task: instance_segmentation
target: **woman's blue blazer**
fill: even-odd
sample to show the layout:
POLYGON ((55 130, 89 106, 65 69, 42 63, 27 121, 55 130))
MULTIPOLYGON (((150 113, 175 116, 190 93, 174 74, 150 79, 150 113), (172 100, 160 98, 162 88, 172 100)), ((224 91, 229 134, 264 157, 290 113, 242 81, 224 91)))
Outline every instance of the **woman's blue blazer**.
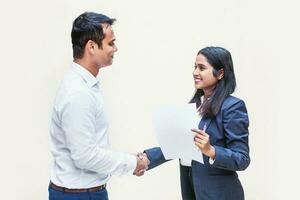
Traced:
MULTIPOLYGON (((248 139, 249 134, 248 130, 249 122, 247 111, 245 104, 241 99, 232 96, 228 96, 224 101, 219 112, 216 116, 211 118, 207 117, 201 119, 197 128, 202 129, 206 123, 206 131, 210 137, 210 143, 215 147, 216 156, 213 164, 210 165, 209 158, 203 154, 204 164, 202 164, 196 161, 192 161, 192 177, 196 199, 203 200, 244 200, 244 194, 242 186, 238 178, 236 171, 245 170, 250 163, 248 139)), ((153 168, 167 161, 164 157, 160 148, 156 147, 145 151, 150 161, 149 169, 153 168)))

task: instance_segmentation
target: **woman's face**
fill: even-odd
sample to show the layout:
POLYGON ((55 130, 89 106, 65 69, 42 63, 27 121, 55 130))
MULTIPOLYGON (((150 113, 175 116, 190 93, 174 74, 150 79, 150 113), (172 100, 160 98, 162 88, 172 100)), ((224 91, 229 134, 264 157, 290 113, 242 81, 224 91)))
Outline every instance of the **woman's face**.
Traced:
POLYGON ((212 93, 219 79, 223 78, 221 77, 215 77, 213 74, 213 68, 208 62, 206 58, 206 57, 201 54, 199 54, 196 58, 195 64, 195 68, 193 72, 193 74, 195 86, 196 89, 201 89, 203 90, 205 95, 208 96, 212 93))

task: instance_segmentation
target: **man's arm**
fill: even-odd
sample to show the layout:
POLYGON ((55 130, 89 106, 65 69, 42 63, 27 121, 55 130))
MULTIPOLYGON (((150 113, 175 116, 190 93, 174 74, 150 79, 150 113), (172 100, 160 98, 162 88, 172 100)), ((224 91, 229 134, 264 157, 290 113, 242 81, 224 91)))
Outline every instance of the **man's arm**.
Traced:
POLYGON ((124 174, 133 174, 135 170, 145 167, 146 164, 138 159, 133 155, 120 152, 115 152, 104 147, 105 148, 99 147, 99 141, 95 141, 95 127, 96 123, 95 118, 96 114, 96 103, 94 98, 90 94, 83 92, 78 92, 71 96, 70 100, 63 109, 62 112, 61 119, 65 136, 66 144, 71 157, 76 167, 96 172, 102 174, 115 174, 119 175, 124 174))

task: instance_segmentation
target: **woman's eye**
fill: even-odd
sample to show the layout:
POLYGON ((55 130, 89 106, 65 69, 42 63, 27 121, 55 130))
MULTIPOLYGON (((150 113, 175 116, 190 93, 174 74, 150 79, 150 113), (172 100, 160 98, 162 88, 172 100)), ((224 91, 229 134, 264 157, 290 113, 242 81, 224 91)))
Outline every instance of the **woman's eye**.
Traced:
POLYGON ((205 66, 199 65, 194 65, 194 69, 199 69, 200 71, 204 71, 206 69, 205 66))

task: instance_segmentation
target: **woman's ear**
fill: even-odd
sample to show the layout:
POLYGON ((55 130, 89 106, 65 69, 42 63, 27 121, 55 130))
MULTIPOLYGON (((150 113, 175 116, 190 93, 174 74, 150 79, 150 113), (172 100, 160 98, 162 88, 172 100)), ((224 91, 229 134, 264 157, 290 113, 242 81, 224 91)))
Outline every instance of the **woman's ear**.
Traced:
POLYGON ((218 72, 218 74, 217 79, 220 80, 224 77, 224 68, 221 68, 218 72))

